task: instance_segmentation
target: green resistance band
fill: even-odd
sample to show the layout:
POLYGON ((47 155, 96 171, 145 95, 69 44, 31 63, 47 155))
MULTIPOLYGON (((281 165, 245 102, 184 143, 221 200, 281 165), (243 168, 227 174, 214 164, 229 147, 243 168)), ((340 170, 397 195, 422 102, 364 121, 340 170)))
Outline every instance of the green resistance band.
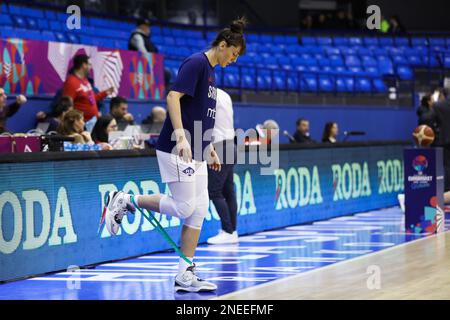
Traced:
POLYGON ((143 216, 150 222, 173 248, 183 260, 185 260, 189 265, 193 265, 193 262, 188 259, 178 247, 171 237, 169 235, 164 229, 159 222, 149 210, 148 212, 148 216, 145 214, 143 210, 139 207, 135 201, 134 196, 131 195, 131 200, 136 209, 140 211, 143 216))

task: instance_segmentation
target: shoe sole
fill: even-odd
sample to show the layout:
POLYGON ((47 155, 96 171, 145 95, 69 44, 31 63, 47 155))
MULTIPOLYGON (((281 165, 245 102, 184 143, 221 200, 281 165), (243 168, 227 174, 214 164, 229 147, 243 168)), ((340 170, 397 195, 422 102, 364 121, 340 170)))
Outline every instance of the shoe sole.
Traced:
POLYGON ((176 285, 175 288, 174 286, 176 293, 177 291, 194 292, 209 292, 217 290, 217 288, 213 289, 201 288, 184 287, 176 285))

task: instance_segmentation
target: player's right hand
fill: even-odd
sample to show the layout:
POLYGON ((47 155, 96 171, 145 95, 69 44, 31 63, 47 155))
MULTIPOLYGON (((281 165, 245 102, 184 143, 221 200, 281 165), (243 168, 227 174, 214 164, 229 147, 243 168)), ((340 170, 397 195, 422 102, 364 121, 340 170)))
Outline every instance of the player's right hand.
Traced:
POLYGON ((178 155, 183 161, 187 162, 191 162, 192 160, 192 154, 191 147, 187 140, 185 136, 180 136, 177 140, 176 148, 177 148, 178 155))

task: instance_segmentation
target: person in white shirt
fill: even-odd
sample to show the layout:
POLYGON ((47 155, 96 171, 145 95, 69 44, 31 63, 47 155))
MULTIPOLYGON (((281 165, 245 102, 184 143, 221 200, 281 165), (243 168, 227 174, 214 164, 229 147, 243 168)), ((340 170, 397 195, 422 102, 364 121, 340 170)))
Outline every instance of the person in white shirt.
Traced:
POLYGON ((233 114, 233 109, 231 97, 224 91, 218 88, 217 93, 215 123, 212 136, 215 149, 221 161, 222 167, 221 171, 208 170, 208 185, 209 197, 213 202, 220 217, 221 221, 221 229, 217 235, 206 240, 210 244, 226 244, 238 242, 238 235, 236 230, 237 222, 237 204, 233 181, 234 171, 234 165, 236 158, 234 137, 235 137, 233 114))

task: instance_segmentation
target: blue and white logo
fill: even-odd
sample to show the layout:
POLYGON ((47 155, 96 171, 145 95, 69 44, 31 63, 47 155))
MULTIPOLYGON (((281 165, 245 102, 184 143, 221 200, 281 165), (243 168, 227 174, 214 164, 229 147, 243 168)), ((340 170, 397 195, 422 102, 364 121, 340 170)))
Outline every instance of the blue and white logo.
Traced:
POLYGON ((189 167, 185 169, 182 171, 182 172, 189 176, 192 176, 194 174, 195 170, 193 168, 189 167))

